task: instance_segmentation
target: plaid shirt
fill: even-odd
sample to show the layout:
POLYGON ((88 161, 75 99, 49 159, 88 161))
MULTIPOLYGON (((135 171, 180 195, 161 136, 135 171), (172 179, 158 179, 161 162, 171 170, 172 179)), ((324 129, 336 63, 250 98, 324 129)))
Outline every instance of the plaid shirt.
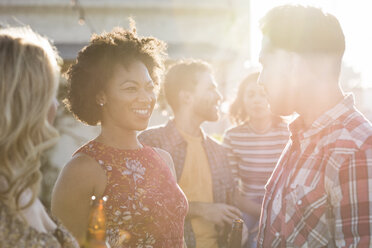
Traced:
MULTIPOLYGON (((231 195, 234 185, 231 171, 229 167, 225 148, 207 136, 203 132, 203 145, 207 156, 211 171, 213 191, 213 198, 215 203, 227 203, 227 195, 231 195)), ((175 125, 174 121, 169 121, 166 126, 156 127, 142 132, 138 137, 140 141, 150 146, 161 148, 169 152, 173 159, 178 180, 181 177, 185 161, 187 148, 187 143, 178 131, 175 125)), ((185 240, 188 248, 196 247, 195 236, 193 232, 190 220, 186 219, 184 228, 185 232, 185 240)), ((219 241, 220 248, 222 247, 226 241, 221 237, 219 241)))
POLYGON ((314 121, 310 128, 305 130, 300 116, 290 126, 291 138, 267 184, 260 221, 260 227, 258 239, 258 247, 365 247, 372 247, 372 126, 354 107, 353 95, 349 95, 341 102, 314 121))

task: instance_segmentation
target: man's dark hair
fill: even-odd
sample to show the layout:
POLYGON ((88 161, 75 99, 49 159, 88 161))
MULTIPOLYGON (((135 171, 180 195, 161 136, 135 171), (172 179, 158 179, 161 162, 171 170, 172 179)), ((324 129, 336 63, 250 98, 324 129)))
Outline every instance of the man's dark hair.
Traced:
POLYGON ((159 74, 163 69, 166 45, 165 43, 152 37, 138 37, 134 26, 131 30, 125 30, 121 28, 116 28, 111 32, 93 35, 89 44, 80 51, 75 64, 70 67, 67 73, 68 79, 68 95, 65 103, 67 107, 74 115, 79 120, 90 125, 97 125, 101 120, 101 109, 96 100, 96 95, 107 87, 107 83, 112 76, 116 65, 121 65, 127 68, 134 62, 138 61, 143 63, 147 68, 154 83, 157 84, 159 80, 159 74))
POLYGON ((260 27, 263 34, 269 40, 271 49, 282 49, 293 52, 303 54, 324 54, 335 55, 342 58, 345 48, 345 38, 339 22, 333 15, 324 12, 319 8, 297 5, 282 5, 274 8, 267 13, 265 17, 260 20, 260 27))
POLYGON ((165 97, 168 103, 174 112, 178 110, 179 104, 179 95, 180 91, 188 91, 192 92, 195 88, 198 83, 198 77, 199 73, 208 72, 212 72, 211 66, 206 62, 199 60, 182 60, 172 65, 168 70, 165 76, 164 81, 164 91, 165 97))

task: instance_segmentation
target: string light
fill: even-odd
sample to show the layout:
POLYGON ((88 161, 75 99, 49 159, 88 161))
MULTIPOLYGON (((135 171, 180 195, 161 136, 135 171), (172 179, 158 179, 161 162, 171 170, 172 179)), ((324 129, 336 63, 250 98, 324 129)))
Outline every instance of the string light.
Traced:
POLYGON ((85 16, 85 11, 81 4, 80 4, 78 0, 71 0, 70 2, 73 10, 77 11, 79 16, 78 20, 78 24, 82 26, 85 25, 89 28, 91 33, 95 33, 95 29, 93 27, 87 20, 85 16))
POLYGON ((84 25, 85 24, 85 20, 83 18, 79 18, 79 22, 78 20, 79 25, 84 25))

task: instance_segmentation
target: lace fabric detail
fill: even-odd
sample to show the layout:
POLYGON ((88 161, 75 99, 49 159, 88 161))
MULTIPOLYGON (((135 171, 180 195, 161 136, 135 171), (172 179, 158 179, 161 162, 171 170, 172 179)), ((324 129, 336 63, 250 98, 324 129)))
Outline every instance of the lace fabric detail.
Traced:
POLYGON ((22 219, 20 215, 15 214, 11 209, 4 204, 5 203, 0 202, 0 247, 5 248, 25 247, 40 248, 44 247, 57 248, 78 248, 79 246, 77 242, 74 238, 60 222, 51 216, 51 217, 58 227, 54 231, 46 232, 39 232, 34 228, 30 226, 22 219))
POLYGON ((141 149, 133 150, 125 150, 113 148, 92 140, 78 151, 94 158, 105 172, 107 177, 107 183, 104 195, 108 196, 105 208, 107 220, 107 234, 111 247, 183 247, 183 227, 184 221, 188 208, 186 197, 178 186, 169 168, 164 161, 153 148, 145 146, 141 149))

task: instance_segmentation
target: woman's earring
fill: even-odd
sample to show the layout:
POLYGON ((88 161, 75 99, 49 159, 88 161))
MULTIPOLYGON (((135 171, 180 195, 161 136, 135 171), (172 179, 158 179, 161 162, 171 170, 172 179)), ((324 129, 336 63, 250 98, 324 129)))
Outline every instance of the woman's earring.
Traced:
POLYGON ((99 104, 102 108, 104 104, 102 103, 99 104))

